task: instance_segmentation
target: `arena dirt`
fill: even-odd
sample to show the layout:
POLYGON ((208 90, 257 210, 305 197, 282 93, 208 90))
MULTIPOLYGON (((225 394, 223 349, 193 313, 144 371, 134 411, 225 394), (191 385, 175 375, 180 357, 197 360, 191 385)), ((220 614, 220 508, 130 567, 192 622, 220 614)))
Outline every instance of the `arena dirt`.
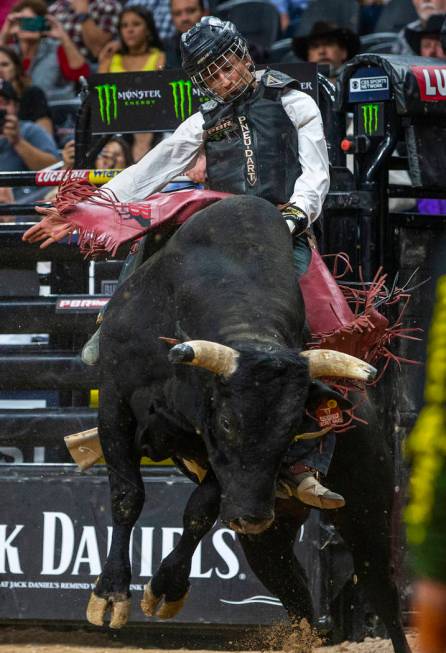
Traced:
MULTIPOLYGON (((117 642, 111 643, 104 634, 70 632, 66 633, 50 633, 37 629, 22 631, 11 628, 2 628, 0 632, 0 653, 114 653, 118 651, 136 653, 149 650, 153 653, 189 653, 187 648, 173 650, 151 648, 149 644, 143 648, 117 642)), ((302 637, 298 639, 294 636, 286 641, 280 650, 284 653, 394 653, 389 640, 368 638, 361 643, 344 642, 335 646, 319 646, 320 642, 309 631, 304 628, 302 637)), ((264 647, 262 653, 266 651, 278 650, 274 640, 277 634, 272 631, 271 636, 266 638, 264 647)), ((414 634, 409 634, 409 641, 413 653, 419 653, 414 634)), ((193 653, 214 653, 210 651, 194 650, 193 653)), ((250 643, 245 641, 242 648, 246 650, 246 645, 250 643)), ((231 653, 238 653, 232 649, 231 653)))

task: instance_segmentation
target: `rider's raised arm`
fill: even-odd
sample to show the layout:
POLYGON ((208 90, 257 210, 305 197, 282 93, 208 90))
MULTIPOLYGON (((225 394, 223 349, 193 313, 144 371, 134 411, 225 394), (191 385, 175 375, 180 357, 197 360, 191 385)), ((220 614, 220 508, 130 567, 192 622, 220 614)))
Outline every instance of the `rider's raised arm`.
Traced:
POLYGON ((150 151, 135 164, 125 169, 102 187, 112 190, 120 202, 140 201, 145 199, 168 183, 172 178, 181 173, 193 163, 203 140, 203 119, 201 113, 197 112, 180 124, 176 131, 150 151))
POLYGON ((311 224, 320 214, 325 197, 328 192, 330 183, 329 172, 329 162, 321 115, 317 104, 308 94, 295 90, 291 90, 282 96, 282 104, 288 116, 294 125, 298 133, 299 159, 303 173, 297 178, 290 201, 305 212, 311 224))

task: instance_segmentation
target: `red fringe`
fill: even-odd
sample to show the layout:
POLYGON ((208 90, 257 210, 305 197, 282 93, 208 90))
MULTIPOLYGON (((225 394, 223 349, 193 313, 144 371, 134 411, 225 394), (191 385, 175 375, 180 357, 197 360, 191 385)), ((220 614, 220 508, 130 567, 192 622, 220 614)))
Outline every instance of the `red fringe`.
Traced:
MULTIPOLYGON (((71 233, 76 231, 78 235, 77 243, 84 257, 96 259, 109 253, 114 257, 120 244, 117 235, 121 221, 121 211, 122 205, 118 200, 116 196, 110 189, 98 188, 91 184, 87 180, 77 179, 71 179, 67 174, 60 186, 56 197, 53 203, 60 214, 66 218, 66 222, 71 228, 71 233), (92 206, 101 207, 109 210, 101 223, 97 223, 97 217, 91 221, 91 225, 89 226, 88 215, 92 206), (82 212, 82 205, 90 204, 82 212)), ((143 234, 139 233, 135 237, 139 238, 143 234)))
MULTIPOLYGON (((400 367, 400 363, 419 364, 419 362, 401 357, 393 353, 389 347, 396 338, 415 340, 421 340, 414 334, 422 332, 421 328, 403 328, 402 319, 410 298, 410 293, 398 288, 394 289, 390 298, 384 288, 387 277, 380 268, 370 284, 365 284, 360 273, 362 288, 354 288, 350 286, 338 284, 355 317, 351 323, 333 331, 312 334, 311 348, 325 348, 338 350, 355 356, 375 365, 380 359, 385 359, 385 364, 374 384, 380 379, 391 361, 396 362, 400 367), (381 306, 391 306, 402 301, 403 305, 395 322, 390 326, 386 317, 376 310, 375 306, 377 302, 381 306)), ((334 276, 338 278, 352 269, 345 254, 341 254, 335 257, 334 276), (337 266, 338 256, 346 263, 346 269, 341 275, 337 275, 337 266)))
MULTIPOLYGON (((419 341, 419 337, 413 334, 423 332, 420 328, 403 328, 403 317, 411 297, 410 292, 395 287, 390 296, 384 287, 387 277, 380 268, 370 284, 364 283, 361 271, 359 276, 362 287, 356 288, 346 285, 338 284, 355 317, 351 323, 331 332, 322 332, 312 335, 312 342, 307 345, 311 348, 323 348, 334 349, 348 353, 376 365, 381 359, 385 362, 373 382, 359 385, 347 379, 344 384, 326 379, 327 384, 348 398, 353 391, 359 392, 362 398, 348 411, 342 411, 350 417, 341 425, 333 428, 337 435, 357 427, 357 423, 367 424, 367 422, 355 414, 355 410, 366 400, 365 390, 366 386, 374 386, 381 380, 391 362, 396 363, 400 369, 401 364, 421 364, 420 362, 399 356, 389 349, 395 338, 419 341), (397 318, 390 326, 387 318, 377 311, 375 305, 384 306, 392 306, 402 301, 402 306, 397 318)), ((337 280, 342 279, 346 273, 352 271, 347 253, 334 254, 333 276, 337 280), (338 272, 339 260, 346 266, 342 272, 338 272)))

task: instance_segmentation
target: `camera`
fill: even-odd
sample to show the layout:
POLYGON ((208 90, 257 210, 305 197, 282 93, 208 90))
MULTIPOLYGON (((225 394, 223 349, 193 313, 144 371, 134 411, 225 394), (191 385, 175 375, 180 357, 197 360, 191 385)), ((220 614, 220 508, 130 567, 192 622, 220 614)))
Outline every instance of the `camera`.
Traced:
POLYGON ((19 23, 20 29, 24 31, 41 32, 49 31, 51 28, 49 23, 44 16, 38 16, 31 17, 24 17, 19 19, 19 23))
POLYGON ((8 112, 4 109, 0 109, 0 134, 3 133, 3 130, 7 113, 8 112))

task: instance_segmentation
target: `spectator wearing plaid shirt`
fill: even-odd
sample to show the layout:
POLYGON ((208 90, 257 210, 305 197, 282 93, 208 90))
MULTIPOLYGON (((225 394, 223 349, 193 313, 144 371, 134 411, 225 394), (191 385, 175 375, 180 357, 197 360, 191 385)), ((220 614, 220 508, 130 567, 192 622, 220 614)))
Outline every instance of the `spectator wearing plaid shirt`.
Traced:
POLYGON ((66 100, 75 97, 75 85, 81 76, 89 76, 90 69, 84 57, 54 16, 49 15, 45 0, 20 0, 14 6, 14 11, 9 13, 5 22, 0 31, 0 46, 11 43, 13 48, 22 58, 23 68, 31 79, 33 84, 40 87, 45 93, 49 101, 58 100, 66 100), (38 29, 27 29, 27 25, 23 21, 33 21, 33 27, 38 20, 38 29))
POLYGON ((122 7, 118 0, 56 0, 48 7, 48 12, 56 17, 82 54, 91 60, 95 60, 102 49, 111 39, 117 37, 118 17, 122 7))
POLYGON ((126 8, 130 7, 133 5, 139 5, 149 10, 152 14, 154 18, 158 33, 161 39, 165 41, 173 36, 175 32, 175 28, 172 20, 170 4, 170 0, 128 0, 126 3, 126 8))
POLYGON ((180 47, 181 36, 197 23, 198 23, 205 14, 204 0, 170 0, 172 20, 176 30, 174 35, 166 41, 166 68, 181 68, 182 62, 180 47))

